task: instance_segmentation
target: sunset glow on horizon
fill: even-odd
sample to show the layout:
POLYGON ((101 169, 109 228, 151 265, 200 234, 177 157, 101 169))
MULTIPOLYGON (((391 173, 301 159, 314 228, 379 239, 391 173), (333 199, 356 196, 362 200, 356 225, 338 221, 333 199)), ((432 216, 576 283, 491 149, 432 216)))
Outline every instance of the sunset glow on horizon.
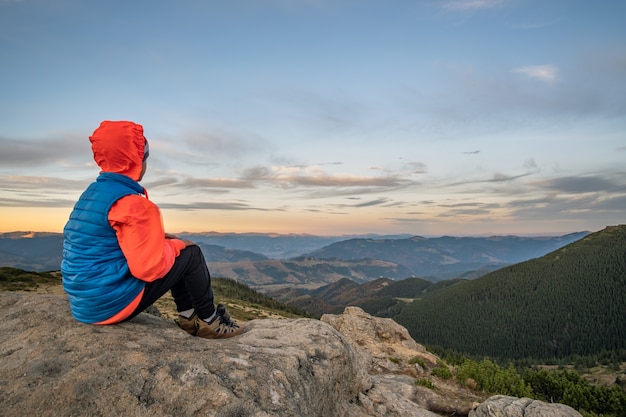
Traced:
POLYGON ((102 120, 130 120, 142 124, 151 147, 147 174, 141 183, 161 210, 167 232, 267 233, 329 235, 385 234, 442 235, 548 235, 600 230, 626 221, 626 3, 615 0, 601 2, 544 0, 427 1, 281 0, 147 2, 111 2, 0 0, 0 49, 3 59, 0 81, 0 232, 31 231, 61 232, 76 199, 100 171, 92 159, 88 137, 102 120))

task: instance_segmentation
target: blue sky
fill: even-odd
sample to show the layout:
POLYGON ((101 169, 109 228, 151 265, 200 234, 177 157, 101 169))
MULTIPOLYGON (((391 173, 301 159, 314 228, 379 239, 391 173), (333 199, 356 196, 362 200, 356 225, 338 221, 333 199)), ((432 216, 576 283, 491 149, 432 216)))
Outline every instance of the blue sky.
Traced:
POLYGON ((195 231, 304 233, 316 234, 409 233, 425 235, 542 234, 592 230, 626 222, 626 3, 622 1, 534 0, 345 1, 317 0, 149 1, 0 0, 0 230, 61 230, 76 198, 99 173, 90 153, 88 137, 102 120, 131 120, 143 125, 151 146, 149 169, 142 183, 162 210, 166 228, 172 232, 195 231))

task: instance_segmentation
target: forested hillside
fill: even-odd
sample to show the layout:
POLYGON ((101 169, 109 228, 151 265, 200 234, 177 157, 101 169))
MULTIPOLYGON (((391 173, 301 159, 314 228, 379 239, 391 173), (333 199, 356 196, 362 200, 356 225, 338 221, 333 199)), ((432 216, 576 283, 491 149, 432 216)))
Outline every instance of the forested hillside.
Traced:
POLYGON ((414 338, 428 345, 444 347, 468 354, 505 359, 533 358, 538 359, 562 358, 574 355, 592 355, 604 352, 618 352, 626 349, 626 225, 605 228, 543 257, 504 268, 476 280, 460 282, 437 292, 431 296, 407 304, 395 319, 407 328, 414 338))

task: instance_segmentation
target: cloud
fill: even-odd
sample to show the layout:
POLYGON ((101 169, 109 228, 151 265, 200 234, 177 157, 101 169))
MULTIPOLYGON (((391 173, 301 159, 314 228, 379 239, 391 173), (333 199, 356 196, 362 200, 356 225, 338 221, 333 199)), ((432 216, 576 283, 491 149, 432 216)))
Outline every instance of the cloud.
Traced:
POLYGON ((526 194, 527 198, 515 198, 503 203, 510 216, 518 221, 539 222, 586 222, 590 224, 606 225, 624 222, 624 207, 626 207, 626 185, 623 173, 615 173, 615 175, 594 175, 566 176, 527 183, 536 189, 526 194), (543 194, 538 195, 537 191, 543 194))
POLYGON ((498 172, 497 172, 492 175, 492 177, 488 179, 484 179, 470 180, 452 183, 447 185, 450 186, 467 185, 471 184, 490 183, 495 183, 510 182, 533 174, 529 172, 521 174, 515 175, 508 175, 498 172))
POLYGON ((451 0, 442 2, 441 7, 447 10, 454 11, 465 11, 486 9, 490 9, 498 7, 504 3, 504 0, 451 0))
POLYGON ((0 177, 0 207, 72 207, 79 195, 86 187, 91 180, 77 180, 52 177, 6 175, 0 177), (64 195, 69 197, 63 199, 64 195))
MULTIPOLYGON (((407 162, 402 168, 402 170, 407 171, 411 174, 422 174, 427 172, 428 168, 426 164, 422 162, 416 161, 414 162, 407 162)), ((403 159, 405 158, 401 158, 399 159, 403 159)))
POLYGON ((593 193, 583 193, 585 194, 553 195, 547 195, 542 198, 533 198, 508 201, 505 206, 510 213, 511 218, 528 222, 580 222, 595 223, 606 226, 610 224, 623 223, 623 208, 626 203, 626 195, 604 196, 593 193))
POLYGON ((191 188, 226 188, 230 189, 239 188, 255 188, 255 183, 244 179, 232 178, 202 178, 186 177, 180 184, 181 186, 191 188))
POLYGON ((534 159, 535 158, 529 158, 523 163, 524 168, 534 170, 538 170, 538 168, 537 164, 534 159))
POLYGON ((40 196, 40 198, 0 198, 0 207, 27 207, 50 208, 64 208, 73 207, 75 200, 55 198, 45 198, 44 196, 40 196))
POLYGON ((553 26, 562 20, 559 18, 554 18, 547 20, 543 18, 535 21, 530 21, 512 24, 511 26, 513 29, 526 30, 532 30, 544 28, 553 26))
POLYGON ((142 183, 148 190, 155 189, 161 187, 165 187, 173 185, 179 184, 180 180, 176 177, 168 176, 164 176, 152 181, 143 181, 142 183))
POLYGON ((522 74, 530 78, 535 79, 548 83, 554 83, 559 81, 559 70, 556 66, 552 65, 538 65, 534 66, 527 66, 515 68, 511 72, 522 74))
POLYGON ((610 179, 595 175, 581 176, 577 177, 571 176, 538 181, 532 184, 549 191, 556 192, 576 194, 586 193, 626 191, 626 185, 617 183, 610 179))
POLYGON ((252 181, 262 182, 268 185, 277 186, 281 188, 297 188, 301 187, 310 188, 387 188, 395 188, 405 186, 413 182, 399 175, 371 176, 361 176, 345 174, 337 174, 329 173, 317 166, 306 167, 286 166, 279 166, 277 167, 258 167, 245 171, 245 178, 252 181))
MULTIPOLYGON (((268 148, 270 144, 258 137, 244 137, 240 134, 230 132, 210 131, 188 131, 179 134, 188 151, 184 153, 186 158, 193 155, 199 158, 203 158, 206 163, 206 158, 223 157, 239 157, 246 154, 256 154, 260 151, 268 148)), ((176 140, 171 143, 176 143, 176 140)))
POLYGON ((330 92, 326 92, 318 89, 293 87, 283 87, 279 88, 275 87, 258 95, 259 107, 267 111, 280 111, 274 117, 278 117, 298 131, 302 131, 302 126, 306 124, 318 132, 319 138, 323 140, 325 136, 354 131, 368 132, 376 126, 372 126, 373 115, 370 108, 347 90, 341 89, 330 92))
POLYGON ((267 4, 271 6, 276 6, 281 8, 292 9, 298 9, 302 7, 307 8, 317 8, 324 7, 328 6, 328 0, 254 0, 255 3, 263 4, 267 4))
POLYGON ((626 207, 626 195, 621 195, 613 196, 596 200, 593 204, 593 209, 597 211, 609 211, 617 213, 623 215, 624 211, 624 207, 626 207))
POLYGON ((394 176, 380 177, 362 177, 346 175, 333 175, 321 174, 319 175, 298 175, 281 177, 277 178, 279 183, 289 187, 303 186, 310 187, 375 187, 396 187, 408 184, 406 180, 394 176))
POLYGON ((358 208, 363 207, 367 207, 376 206, 389 203, 390 201, 389 199, 385 198, 377 198, 379 199, 367 201, 355 204, 351 207, 356 207, 358 208))
MULTIPOLYGON (((543 65, 531 67, 508 68, 504 71, 496 71, 481 64, 465 65, 456 62, 436 61, 431 64, 443 83, 437 83, 436 89, 431 93, 407 84, 395 98, 396 112, 405 115, 404 125, 437 139, 454 140, 485 135, 530 132, 534 135, 538 128, 554 132, 555 126, 572 131, 576 125, 583 127, 589 121, 595 121, 609 118, 621 120, 626 111, 626 92, 623 81, 626 72, 619 73, 615 66, 611 67, 614 72, 609 72, 609 58, 602 65, 603 70, 592 68, 580 58, 568 71, 567 82, 563 82, 561 70, 553 65, 543 65), (530 78, 529 74, 542 78, 530 78)), ((462 149, 458 151, 469 151, 473 149, 462 149)))
POLYGON ((52 191, 57 192, 62 191, 66 192, 81 191, 89 184, 90 180, 76 180, 56 177, 34 176, 8 175, 0 176, 0 190, 7 192, 18 192, 37 191, 48 192, 52 191))
POLYGON ((60 163, 65 163, 70 160, 81 160, 85 162, 91 161, 91 155, 90 144, 86 138, 75 135, 68 134, 61 138, 49 139, 45 140, 41 139, 18 139, 14 138, 0 137, 0 166, 5 167, 26 167, 31 168, 47 164, 60 163))
POLYGON ((443 212, 438 213, 436 217, 441 218, 456 218, 470 216, 483 216, 491 214, 493 212, 489 209, 481 208, 477 208, 471 209, 468 208, 464 209, 460 209, 450 210, 443 212))
MULTIPOLYGON (((158 205, 162 209, 193 210, 224 210, 228 211, 257 210, 263 211, 267 210, 249 204, 244 202, 209 202, 203 201, 197 202, 181 203, 162 203, 158 205)), ((276 211, 281 209, 273 208, 272 210, 276 211)))
POLYGON ((178 180, 174 177, 169 177, 150 183, 162 187, 183 187, 188 190, 200 190, 204 191, 220 189, 225 190, 270 188, 300 191, 308 193, 315 198, 323 197, 351 195, 361 193, 384 192, 403 188, 415 184, 409 177, 410 173, 403 175, 393 173, 382 176, 364 176, 330 173, 317 166, 257 166, 244 169, 237 177, 221 177, 215 178, 186 176, 178 180))

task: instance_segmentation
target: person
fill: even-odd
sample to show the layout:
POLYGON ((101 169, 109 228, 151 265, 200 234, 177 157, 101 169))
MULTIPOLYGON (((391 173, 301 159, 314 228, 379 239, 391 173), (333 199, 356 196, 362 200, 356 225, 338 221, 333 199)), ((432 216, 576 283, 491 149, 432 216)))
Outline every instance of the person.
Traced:
POLYGON ((80 322, 103 325, 119 323, 131 319, 151 305, 168 291, 172 294, 179 315, 175 322, 189 334, 208 339, 229 338, 243 333, 244 326, 235 322, 222 304, 215 306, 210 274, 201 249, 192 242, 165 233, 159 208, 148 199, 147 191, 139 183, 146 172, 149 148, 142 126, 131 121, 103 121, 89 138, 95 161, 101 169, 99 176, 83 193, 75 205, 64 228, 63 258, 61 266, 63 288, 68 295, 72 316, 80 322))

